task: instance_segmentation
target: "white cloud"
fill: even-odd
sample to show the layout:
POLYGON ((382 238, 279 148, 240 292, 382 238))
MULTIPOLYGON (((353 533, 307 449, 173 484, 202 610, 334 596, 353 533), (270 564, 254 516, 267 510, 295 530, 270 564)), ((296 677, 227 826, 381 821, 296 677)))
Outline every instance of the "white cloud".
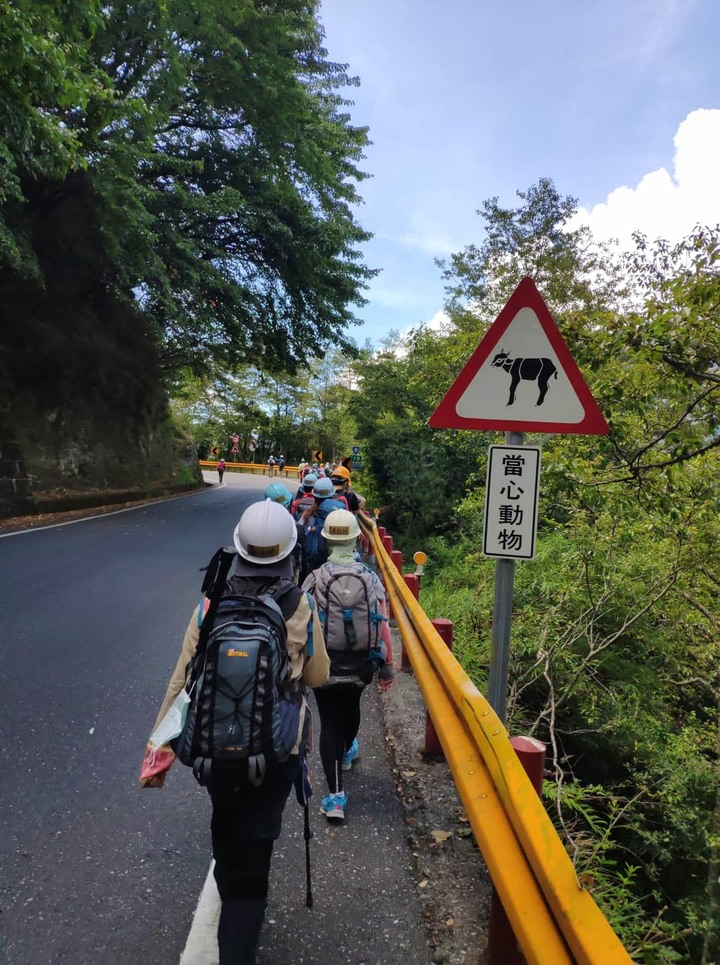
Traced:
POLYGON ((394 309, 421 310, 426 306, 427 300, 424 295, 416 290, 410 290, 406 288, 393 288, 371 283, 370 292, 367 297, 375 304, 394 309))
POLYGON ((438 310, 427 322, 423 323, 430 329, 437 332, 443 332, 448 330, 453 325, 449 316, 444 310, 438 310))
POLYGON ((401 234, 379 234, 381 238, 401 245, 419 250, 426 254, 436 257, 444 257, 458 250, 461 246, 455 243, 424 214, 415 211, 409 218, 409 230, 401 234))
POLYGON ((623 186, 610 193, 606 201, 589 209, 581 207, 571 227, 587 223, 597 239, 617 238, 623 247, 630 247, 632 232, 640 230, 652 240, 662 237, 674 243, 689 234, 696 224, 716 226, 720 221, 720 110, 699 109, 690 113, 680 125, 675 136, 674 170, 672 175, 664 168, 646 174, 634 188, 623 186))
POLYGON ((402 359, 407 355, 408 351, 407 344, 410 333, 423 325, 435 332, 442 334, 447 334, 451 331, 453 324, 449 316, 444 310, 440 309, 433 314, 427 321, 421 322, 417 325, 411 325, 398 334, 398 341, 394 349, 395 356, 402 359))

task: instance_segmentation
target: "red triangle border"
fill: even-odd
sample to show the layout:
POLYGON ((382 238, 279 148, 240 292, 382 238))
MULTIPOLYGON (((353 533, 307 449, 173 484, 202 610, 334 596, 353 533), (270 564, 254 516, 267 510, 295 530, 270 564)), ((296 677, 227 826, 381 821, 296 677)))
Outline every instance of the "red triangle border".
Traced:
POLYGON ((430 428, 444 428, 517 432, 564 433, 571 434, 606 435, 610 430, 601 411, 571 354, 548 308, 532 278, 526 276, 521 281, 430 418, 430 428), (529 308, 534 311, 585 413, 584 418, 579 423, 571 423, 522 420, 470 418, 458 415, 456 405, 481 367, 500 342, 505 332, 522 308, 529 308))

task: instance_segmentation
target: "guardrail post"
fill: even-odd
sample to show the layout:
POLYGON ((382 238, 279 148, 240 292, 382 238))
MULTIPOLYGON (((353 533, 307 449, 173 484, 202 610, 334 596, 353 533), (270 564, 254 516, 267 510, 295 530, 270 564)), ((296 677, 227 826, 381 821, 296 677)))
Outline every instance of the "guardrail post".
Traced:
POLYGON ((378 525, 377 528, 377 534, 381 541, 386 536, 387 532, 386 527, 378 525))
POLYGON ((415 573, 411 574, 405 574, 403 577, 404 581, 412 593, 415 599, 419 601, 419 577, 415 573))
MULTIPOLYGON (((525 965, 526 960, 520 949, 497 892, 493 891, 493 896, 489 920, 487 958, 488 965, 525 965)), ((509 739, 513 748, 538 795, 541 794, 544 774, 546 745, 535 738, 524 736, 518 736, 509 739)))
MULTIPOLYGON (((443 751, 441 745, 430 716, 429 711, 426 710, 425 741, 424 752, 429 755, 443 756, 443 751)), ((436 618, 431 621, 441 638, 452 653, 453 645, 454 626, 452 621, 442 618, 436 618)))
POLYGON ((388 554, 389 556, 393 551, 393 536, 386 534, 382 538, 382 542, 383 546, 388 554))

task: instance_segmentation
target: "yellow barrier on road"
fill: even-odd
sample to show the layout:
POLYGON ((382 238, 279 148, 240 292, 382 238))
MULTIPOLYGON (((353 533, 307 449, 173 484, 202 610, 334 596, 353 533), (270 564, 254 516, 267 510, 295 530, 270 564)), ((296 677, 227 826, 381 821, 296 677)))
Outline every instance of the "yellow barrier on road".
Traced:
MULTIPOLYGON (((225 467, 227 472, 234 471, 265 475, 270 478, 267 463, 246 463, 226 462, 225 467)), ((275 471, 272 478, 280 479, 299 476, 299 467, 295 466, 286 466, 282 473, 275 471)), ((201 469, 212 471, 217 471, 218 460, 199 460, 198 463, 201 469)))
POLYGON ((590 894, 581 886, 567 852, 510 743, 507 730, 444 643, 385 551, 374 522, 362 517, 361 523, 373 546, 399 630, 472 827, 518 941, 528 962, 549 964, 575 962, 586 965, 629 965, 631 959, 590 894))

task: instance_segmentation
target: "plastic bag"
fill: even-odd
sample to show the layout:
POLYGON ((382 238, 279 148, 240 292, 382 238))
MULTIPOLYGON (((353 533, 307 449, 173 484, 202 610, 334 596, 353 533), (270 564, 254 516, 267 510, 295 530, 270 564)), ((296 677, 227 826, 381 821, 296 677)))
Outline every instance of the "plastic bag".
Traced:
POLYGON ((170 707, 149 738, 150 742, 157 748, 169 743, 173 739, 179 736, 183 729, 187 716, 191 698, 187 691, 183 688, 175 699, 170 707))

